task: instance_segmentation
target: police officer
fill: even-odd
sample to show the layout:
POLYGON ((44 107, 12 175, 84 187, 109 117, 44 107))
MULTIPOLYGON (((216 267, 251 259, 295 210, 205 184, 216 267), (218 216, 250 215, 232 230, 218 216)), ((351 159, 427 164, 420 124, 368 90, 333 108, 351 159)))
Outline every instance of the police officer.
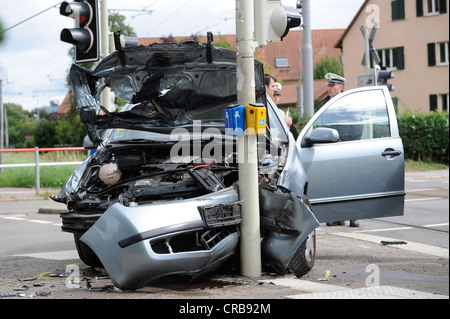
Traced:
MULTIPOLYGON (((343 92, 343 86, 345 82, 345 78, 341 76, 332 73, 328 73, 324 76, 327 81, 328 95, 325 99, 324 98, 323 105, 327 103, 330 99, 343 92)), ((326 222, 327 226, 334 226, 345 225, 345 221, 338 221, 334 222, 326 222)), ((349 226, 352 227, 359 227, 359 222, 355 220, 350 220, 349 226)))
POLYGON ((328 73, 324 76, 327 81, 328 95, 325 99, 324 98, 323 105, 327 103, 330 99, 339 94, 343 91, 343 86, 345 82, 345 78, 342 77, 338 75, 332 73, 328 73))

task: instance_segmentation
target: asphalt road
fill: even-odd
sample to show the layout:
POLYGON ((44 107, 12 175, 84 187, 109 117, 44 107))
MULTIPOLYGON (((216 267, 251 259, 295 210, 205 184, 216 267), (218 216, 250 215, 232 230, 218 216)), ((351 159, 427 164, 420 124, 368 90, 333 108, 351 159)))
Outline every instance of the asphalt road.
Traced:
MULTIPOLYGON (((177 303, 169 309, 175 314, 189 309, 186 301, 199 305, 206 300, 225 300, 214 309, 225 314, 231 313, 231 308, 225 308, 226 300, 246 300, 247 310, 241 307, 242 311, 256 311, 248 306, 253 299, 260 310, 275 312, 286 308, 284 303, 278 304, 273 300, 289 300, 288 306, 297 305, 294 300, 311 298, 390 299, 396 298, 449 299, 449 235, 448 172, 407 175, 406 188, 405 216, 380 219, 362 220, 360 228, 340 227, 328 227, 323 224, 317 229, 317 251, 315 267, 301 279, 264 272, 261 278, 248 278, 240 276, 238 270, 234 272, 216 273, 212 276, 196 282, 176 282, 153 284, 135 291, 120 291, 114 288, 106 273, 100 269, 91 269, 81 262, 76 253, 72 235, 60 231, 61 220, 56 212, 61 208, 51 201, 45 200, 19 189, 12 190, 0 189, 0 296, 5 299, 35 298, 42 299, 168 299, 177 303)), ((234 312, 238 313, 240 307, 235 305, 234 312)), ((195 311, 206 310, 202 308, 191 308, 195 311)))

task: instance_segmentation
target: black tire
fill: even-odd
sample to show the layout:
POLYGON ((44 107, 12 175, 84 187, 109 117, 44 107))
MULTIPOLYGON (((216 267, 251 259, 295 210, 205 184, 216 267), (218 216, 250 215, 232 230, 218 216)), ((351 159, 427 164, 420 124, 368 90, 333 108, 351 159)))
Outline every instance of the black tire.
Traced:
POLYGON ((90 247, 80 240, 83 234, 75 233, 74 234, 74 239, 78 254, 80 258, 85 264, 89 266, 94 267, 104 268, 101 262, 97 256, 94 252, 90 247))
POLYGON ((315 262, 316 252, 316 234, 314 230, 305 240, 301 245, 294 255, 287 268, 291 272, 295 274, 299 278, 303 276, 309 272, 313 267, 315 262))
MULTIPOLYGON (((291 272, 295 274, 299 278, 303 276, 310 271, 313 267, 315 263, 316 251, 316 234, 315 230, 310 234, 309 234, 305 240, 298 249, 294 255, 287 268, 291 272)), ((310 202, 306 195, 302 196, 302 201, 312 210, 310 202)))

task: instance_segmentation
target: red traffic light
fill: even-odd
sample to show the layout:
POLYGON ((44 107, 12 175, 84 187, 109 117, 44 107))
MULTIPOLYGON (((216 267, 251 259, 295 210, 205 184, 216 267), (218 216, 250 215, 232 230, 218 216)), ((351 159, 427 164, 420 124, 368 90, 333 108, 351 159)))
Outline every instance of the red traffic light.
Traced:
POLYGON ((83 2, 65 2, 65 1, 61 3, 60 10, 60 14, 66 16, 71 17, 78 23, 77 27, 84 27, 84 25, 89 24, 92 17, 92 10, 91 6, 87 3, 83 2))
POLYGON ((60 36, 60 40, 75 45, 76 47, 76 52, 75 62, 88 62, 97 61, 99 58, 99 41, 98 0, 76 0, 73 2, 62 1, 60 7, 60 14, 75 19, 75 28, 67 28, 62 30, 60 36))

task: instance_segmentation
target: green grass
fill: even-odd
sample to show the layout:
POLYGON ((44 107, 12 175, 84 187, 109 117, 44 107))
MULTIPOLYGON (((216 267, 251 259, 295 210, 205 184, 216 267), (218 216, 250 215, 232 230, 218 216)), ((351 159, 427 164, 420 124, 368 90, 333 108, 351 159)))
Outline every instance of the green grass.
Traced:
POLYGON ((430 162, 428 161, 421 161, 405 160, 405 171, 408 172, 426 171, 433 170, 448 170, 450 166, 443 164, 430 162))
MULTIPOLYGON (((35 176, 35 167, 9 167, 0 172, 0 187, 36 187, 35 176)), ((40 187, 57 188, 61 188, 65 181, 72 173, 76 169, 78 165, 66 165, 62 166, 41 166, 39 171, 40 177, 40 187)), ((40 163, 51 162, 67 162, 82 161, 87 157, 86 152, 70 152, 56 152, 40 153, 39 160, 40 163)), ((34 163, 34 152, 28 153, 8 153, 4 154, 3 159, 4 164, 13 164, 34 163)))

